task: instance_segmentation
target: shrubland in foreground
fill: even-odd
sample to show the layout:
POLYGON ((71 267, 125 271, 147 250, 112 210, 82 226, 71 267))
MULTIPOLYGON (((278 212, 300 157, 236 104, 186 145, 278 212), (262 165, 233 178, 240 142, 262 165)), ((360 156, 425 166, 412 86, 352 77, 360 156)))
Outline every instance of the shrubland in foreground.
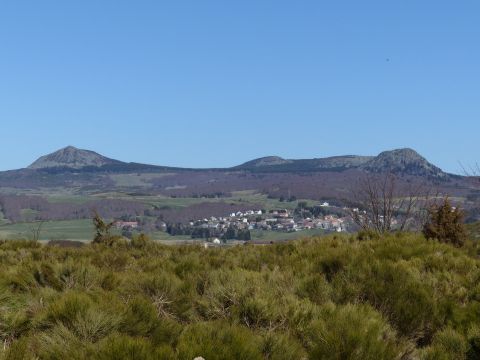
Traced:
POLYGON ((110 247, 100 244, 74 249, 43 246, 33 242, 9 241, 0 244, 0 337, 2 341, 1 359, 193 359, 199 355, 208 360, 221 359, 480 359, 480 264, 477 248, 470 243, 461 248, 425 239, 420 235, 404 234, 368 237, 364 236, 330 236, 268 246, 240 246, 231 248, 169 247, 154 244, 145 239, 129 243, 119 242, 110 247))

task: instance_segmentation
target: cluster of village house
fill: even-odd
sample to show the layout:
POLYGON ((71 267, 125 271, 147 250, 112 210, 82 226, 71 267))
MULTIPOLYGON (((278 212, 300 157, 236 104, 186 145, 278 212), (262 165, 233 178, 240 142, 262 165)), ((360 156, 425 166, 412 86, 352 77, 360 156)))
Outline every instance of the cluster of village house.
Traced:
POLYGON ((347 222, 345 218, 340 218, 334 215, 328 215, 316 218, 309 218, 301 219, 295 218, 293 211, 286 209, 276 209, 264 214, 261 210, 251 210, 243 212, 232 213, 226 217, 212 217, 194 222, 191 222, 190 225, 217 229, 225 229, 232 226, 239 229, 245 229, 252 230, 256 229, 260 230, 283 231, 290 232, 316 228, 331 231, 341 232, 347 230, 347 222))
MULTIPOLYGON (((347 231, 348 223, 348 218, 343 218, 333 215, 328 215, 311 218, 300 218, 296 216, 293 210, 283 209, 275 209, 265 213, 261 210, 249 210, 241 212, 235 212, 223 217, 213 217, 190 221, 189 227, 211 229, 217 231, 225 230, 232 227, 236 229, 249 230, 283 231, 288 232, 300 231, 310 229, 322 229, 327 231, 342 232, 347 231)), ((139 226, 138 222, 134 222, 116 221, 116 227, 120 229, 128 228, 135 229, 139 226)), ((328 203, 324 203, 320 206, 329 207, 328 203)))

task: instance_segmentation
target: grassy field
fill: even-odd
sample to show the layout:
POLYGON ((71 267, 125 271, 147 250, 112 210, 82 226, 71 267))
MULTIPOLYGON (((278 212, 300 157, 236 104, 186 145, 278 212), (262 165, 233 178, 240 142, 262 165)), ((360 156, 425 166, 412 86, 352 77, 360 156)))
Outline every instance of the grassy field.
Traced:
POLYGON ((1 210, 0 213, 0 226, 3 225, 7 224, 9 223, 8 219, 6 219, 3 212, 1 210))
MULTIPOLYGON (((40 240, 66 240, 89 241, 93 238, 94 231, 92 221, 87 219, 88 220, 78 220, 54 221, 44 222, 41 227, 40 240)), ((38 227, 40 223, 23 223, 9 224, 0 226, 0 239, 32 239, 32 229, 38 227)))
POLYGON ((312 229, 296 232, 282 232, 274 231, 252 230, 251 232, 252 240, 271 241, 276 241, 293 240, 310 236, 317 236, 325 234, 325 231, 321 229, 312 229))
POLYGON ((133 195, 125 193, 107 193, 97 194, 91 197, 93 199, 118 199, 136 201, 144 204, 161 208, 164 207, 175 208, 179 209, 193 205, 208 202, 222 202, 238 204, 241 203, 248 203, 257 204, 266 210, 282 208, 291 209, 295 209, 300 201, 305 201, 309 206, 319 202, 307 199, 302 199, 290 202, 281 202, 277 199, 270 199, 265 195, 252 190, 244 191, 233 192, 231 197, 219 198, 198 198, 182 197, 174 198, 161 195, 144 196, 138 195, 133 195))
POLYGON ((150 233, 149 235, 151 239, 157 241, 168 244, 174 244, 178 243, 179 244, 188 242, 189 243, 203 241, 199 239, 197 240, 193 240, 190 235, 189 237, 188 235, 182 236, 172 236, 169 234, 165 232, 159 231, 155 231, 157 232, 150 233))
POLYGON ((96 199, 92 196, 80 195, 48 195, 50 196, 46 196, 46 198, 49 202, 54 203, 60 203, 79 204, 83 204, 96 199))

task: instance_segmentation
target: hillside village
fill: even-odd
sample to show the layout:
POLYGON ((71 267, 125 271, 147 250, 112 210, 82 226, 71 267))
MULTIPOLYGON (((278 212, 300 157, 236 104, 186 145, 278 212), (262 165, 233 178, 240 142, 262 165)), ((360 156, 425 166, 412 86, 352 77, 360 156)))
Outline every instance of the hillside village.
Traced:
POLYGON ((347 218, 339 218, 335 215, 329 215, 312 218, 297 218, 294 211, 286 209, 275 209, 265 213, 260 210, 250 210, 243 212, 233 213, 226 217, 211 217, 207 219, 198 220, 194 222, 190 222, 190 226, 198 226, 204 228, 223 229, 233 226, 240 229, 256 230, 287 231, 299 231, 308 229, 317 228, 339 232, 346 231, 347 218))
MULTIPOLYGON (((312 229, 321 229, 327 232, 347 232, 353 225, 351 219, 344 214, 346 209, 339 209, 326 202, 310 208, 300 202, 298 207, 294 209, 277 209, 265 210, 255 209, 233 212, 224 216, 212 216, 205 218, 192 220, 187 223, 179 223, 171 224, 161 221, 157 221, 157 229, 166 232, 172 236, 183 235, 191 236, 193 238, 232 240, 251 240, 250 231, 254 230, 284 232, 297 232, 312 229)), ((140 221, 115 221, 115 227, 127 234, 132 231, 144 231, 140 221)))

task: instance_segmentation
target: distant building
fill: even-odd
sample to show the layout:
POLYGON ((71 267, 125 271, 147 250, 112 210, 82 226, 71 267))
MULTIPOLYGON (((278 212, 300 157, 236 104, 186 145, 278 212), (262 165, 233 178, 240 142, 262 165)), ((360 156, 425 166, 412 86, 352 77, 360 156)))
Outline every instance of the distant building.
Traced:
POLYGON ((137 228, 138 226, 138 222, 134 221, 136 222, 120 221, 116 221, 114 224, 117 229, 132 228, 137 228))

